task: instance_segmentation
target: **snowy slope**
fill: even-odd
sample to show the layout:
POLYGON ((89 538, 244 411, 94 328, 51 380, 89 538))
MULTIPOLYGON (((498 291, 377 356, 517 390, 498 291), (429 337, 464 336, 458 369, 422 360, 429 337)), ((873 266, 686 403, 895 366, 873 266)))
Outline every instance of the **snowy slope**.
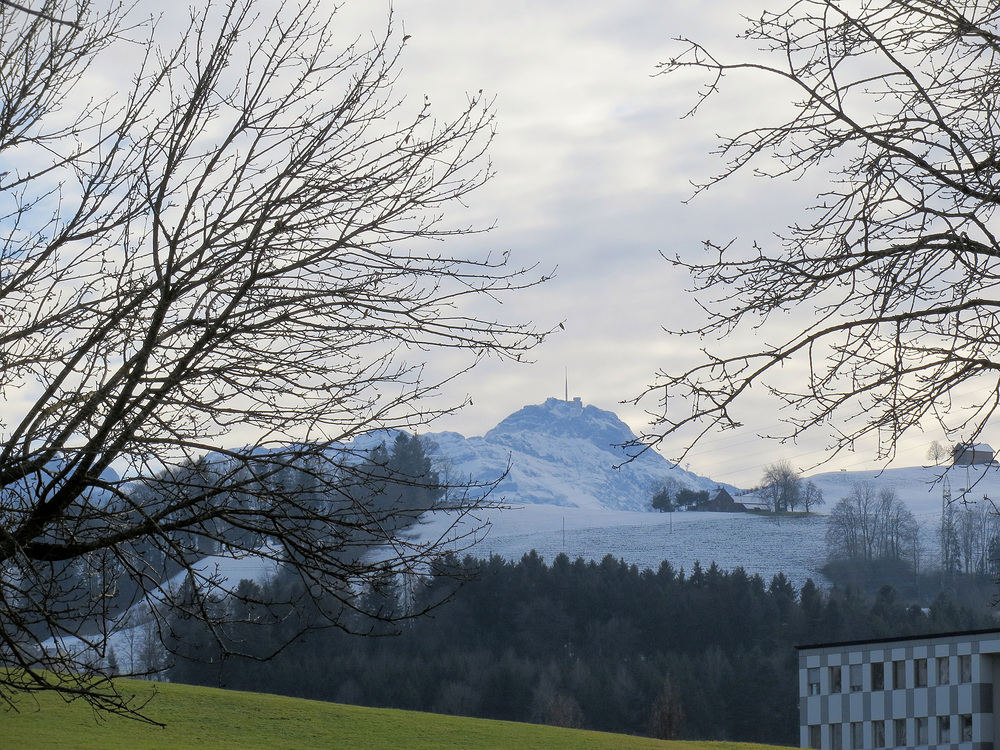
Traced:
POLYGON ((623 446, 636 439, 630 428, 611 412, 585 405, 578 399, 567 401, 551 398, 543 404, 528 406, 511 415, 481 437, 466 438, 453 432, 431 434, 426 437, 437 445, 436 454, 448 464, 452 482, 470 478, 476 482, 496 481, 510 467, 509 472, 498 487, 496 497, 515 505, 552 505, 561 507, 642 511, 649 509, 654 489, 665 482, 693 489, 714 489, 719 484, 679 468, 651 449, 631 457, 623 446))
MULTIPOLYGON (((623 447, 636 437, 615 414, 574 401, 549 399, 543 404, 524 407, 481 437, 466 438, 456 433, 429 434, 439 461, 446 463, 451 482, 467 478, 480 482, 494 480, 511 467, 491 499, 512 507, 478 514, 455 531, 455 535, 477 529, 470 553, 484 557, 494 553, 514 560, 533 549, 549 561, 559 554, 598 560, 607 554, 653 570, 664 560, 690 571, 696 560, 707 566, 714 561, 727 570, 740 566, 769 580, 779 569, 800 585, 810 576, 818 581, 825 522, 820 518, 776 520, 747 514, 651 512, 650 501, 655 487, 666 483, 698 490, 724 486, 735 494, 737 489, 685 471, 651 450, 630 458, 623 447)), ((454 520, 443 515, 427 521, 420 534, 425 538, 438 538, 454 520)))
POLYGON ((890 469, 880 471, 832 472, 815 475, 811 478, 824 494, 826 505, 822 510, 828 512, 837 500, 849 494, 853 485, 860 481, 871 481, 879 488, 893 488, 921 523, 932 521, 937 522, 940 518, 944 478, 947 477, 953 500, 959 502, 964 500, 973 503, 982 502, 984 496, 1000 500, 1000 468, 995 466, 947 467, 939 466, 890 469))
MULTIPOLYGON (((798 519, 777 519, 743 514, 699 513, 664 514, 649 512, 648 493, 643 491, 659 467, 672 465, 650 452, 634 474, 617 478, 606 469, 611 454, 599 449, 609 441, 620 444, 627 427, 611 429, 618 421, 615 415, 576 403, 551 400, 544 405, 522 409, 482 438, 448 440, 434 435, 445 453, 476 477, 501 468, 507 454, 512 459, 512 472, 502 487, 504 499, 516 507, 479 516, 490 525, 479 534, 472 553, 483 556, 496 553, 512 560, 533 549, 549 560, 560 554, 597 560, 608 554, 654 570, 664 559, 689 571, 696 560, 705 566, 714 561, 726 570, 739 566, 768 580, 780 570, 799 586, 809 577, 822 584, 821 568, 825 560, 826 513, 859 482, 872 481, 878 489, 893 488, 920 523, 927 561, 936 560, 945 467, 919 467, 857 472, 827 472, 809 477, 822 491, 827 504, 816 509, 822 515, 798 519)), ((983 503, 983 497, 1000 499, 1000 467, 955 467, 946 473, 953 500, 983 503)), ((692 489, 711 488, 718 484, 671 467, 665 476, 681 477, 692 489)), ((440 532, 446 519, 432 520, 427 533, 440 532)))
MULTIPOLYGON (((824 562, 825 519, 821 516, 777 519, 761 515, 695 512, 666 513, 602 510, 534 505, 487 513, 489 527, 480 530, 479 540, 468 552, 480 558, 496 554, 514 561, 533 549, 550 563, 558 554, 565 554, 571 559, 599 560, 609 554, 628 563, 655 570, 665 560, 689 573, 696 561, 706 568, 713 562, 729 571, 741 565, 749 574, 760 574, 767 582, 780 571, 799 587, 809 578, 820 584, 827 582, 819 570, 824 562)), ((431 522, 423 533, 429 535, 441 531, 444 518, 431 522)))

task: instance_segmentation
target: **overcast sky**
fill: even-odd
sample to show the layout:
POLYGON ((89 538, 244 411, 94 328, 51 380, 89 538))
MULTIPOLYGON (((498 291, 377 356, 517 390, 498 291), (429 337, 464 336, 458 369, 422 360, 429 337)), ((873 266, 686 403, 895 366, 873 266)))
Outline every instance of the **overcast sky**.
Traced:
MULTIPOLYGON (((712 153, 716 133, 731 133, 779 109, 787 97, 756 79, 726 80, 721 96, 692 120, 681 117, 696 102, 697 77, 655 76, 657 64, 680 50, 673 39, 686 35, 723 52, 750 54, 736 38, 745 25, 739 14, 760 14, 761 0, 615 0, 394 0, 398 39, 407 34, 396 92, 418 104, 427 95, 434 114, 445 120, 459 114, 471 94, 481 90, 495 101, 497 135, 490 154, 497 176, 450 217, 456 224, 497 225, 490 233, 449 240, 449 255, 510 251, 513 266, 536 266, 540 274, 556 273, 548 283, 509 297, 492 313, 507 321, 531 320, 541 329, 565 325, 535 351, 533 365, 488 362, 448 386, 441 399, 457 403, 470 396, 474 405, 424 428, 429 432, 453 430, 468 436, 481 435, 522 406, 564 396, 567 373, 569 396, 616 413, 638 433, 649 427, 650 416, 627 403, 655 380, 657 370, 696 361, 699 347, 719 345, 666 335, 662 327, 692 327, 702 315, 686 276, 672 268, 660 254, 697 258, 706 239, 768 242, 789 223, 800 219, 817 190, 806 183, 780 184, 747 177, 722 184, 691 202, 692 184, 721 170, 712 153)), ((775 406, 752 393, 741 414, 747 428, 737 433, 709 435, 681 464, 702 475, 748 488, 759 481, 764 465, 785 458, 806 471, 827 457, 822 434, 790 446, 759 438, 780 429, 775 406)), ((339 13, 346 40, 385 27, 387 5, 381 0, 347 0, 339 13)), ((928 433, 907 439, 896 466, 922 464, 929 442, 944 435, 928 433)), ((869 445, 835 459, 823 468, 875 469, 869 445)), ((167 16, 162 28, 181 27, 186 11, 149 0, 141 0, 140 9, 167 16)), ((431 355, 430 372, 446 373, 453 365, 447 352, 431 355)), ((665 442, 660 452, 675 459, 686 444, 682 438, 665 442)), ((744 339, 721 343, 742 349, 755 343, 744 339)))
MULTIPOLYGON (((490 185, 472 197, 467 215, 480 223, 497 223, 491 234, 456 241, 475 249, 511 250, 515 266, 538 263, 542 272, 558 268, 552 281, 508 300, 499 315, 530 319, 543 328, 564 322, 565 328, 536 350, 532 366, 487 363, 454 385, 456 399, 468 394, 475 404, 429 428, 479 436, 521 406, 563 396, 567 372, 570 397, 616 412, 638 432, 650 421, 641 409, 620 403, 637 396, 661 368, 696 356, 699 343, 666 335, 661 326, 691 325, 701 313, 687 289, 689 280, 662 260, 659 253, 697 256, 705 239, 766 242, 789 221, 795 221, 816 191, 803 184, 783 185, 748 178, 728 183, 688 204, 690 181, 703 179, 719 169, 711 154, 716 132, 729 132, 781 105, 781 94, 752 79, 728 81, 722 97, 695 119, 680 119, 695 100, 696 78, 655 77, 656 64, 670 57, 676 36, 691 36, 737 55, 743 14, 762 5, 748 0, 691 3, 687 0, 597 2, 592 0, 395 0, 396 20, 411 38, 406 42, 399 91, 414 96, 428 95, 436 111, 445 117, 479 88, 495 98, 498 133, 491 155, 498 175, 490 185)), ((692 471, 746 487, 759 481, 762 465, 784 458, 804 469, 824 460, 824 436, 787 446, 756 437, 779 429, 774 405, 756 401, 746 406, 746 431, 709 437, 683 461, 692 471)), ((897 465, 921 464, 930 441, 944 436, 930 433, 907 440, 897 465)), ((833 460, 826 468, 875 469, 868 447, 833 460)), ((377 2, 351 0, 347 8, 353 23, 366 14, 377 24, 377 2)), ((682 440, 671 440, 661 450, 670 458, 680 452, 682 440)))

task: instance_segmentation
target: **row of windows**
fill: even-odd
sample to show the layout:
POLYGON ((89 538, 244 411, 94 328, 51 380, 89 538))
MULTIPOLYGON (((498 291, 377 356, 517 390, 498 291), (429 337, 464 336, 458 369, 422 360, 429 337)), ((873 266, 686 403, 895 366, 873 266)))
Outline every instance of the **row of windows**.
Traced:
MULTIPOLYGON (((907 664, 913 664, 912 676, 908 687, 928 687, 928 659, 921 658, 910 661, 874 662, 867 664, 853 664, 846 667, 838 666, 828 667, 830 693, 842 693, 842 680, 843 670, 847 668, 849 691, 858 693, 864 689, 863 672, 864 668, 869 668, 871 691, 885 690, 887 671, 891 673, 891 688, 907 688, 907 664)), ((952 682, 952 657, 938 657, 933 660, 935 675, 935 685, 946 685, 952 682)), ((956 672, 955 676, 958 682, 967 683, 972 681, 972 661, 970 655, 957 656, 956 672)), ((821 669, 817 667, 807 669, 807 695, 817 695, 821 694, 821 669)))
MULTIPOLYGON (((930 734, 929 720, 926 716, 913 719, 911 734, 908 734, 907 719, 903 718, 886 721, 882 720, 870 722, 871 730, 872 748, 899 747, 928 745, 930 734), (891 728, 892 738, 887 737, 887 731, 891 728)), ((962 714, 957 717, 945 716, 936 716, 934 729, 937 744, 972 741, 972 714, 962 714)), ((849 740, 851 750, 861 750, 866 747, 864 740, 864 722, 855 722, 848 724, 830 724, 830 750, 844 750, 845 739, 849 740)), ((818 750, 822 747, 822 725, 809 725, 808 730, 809 747, 818 750)))

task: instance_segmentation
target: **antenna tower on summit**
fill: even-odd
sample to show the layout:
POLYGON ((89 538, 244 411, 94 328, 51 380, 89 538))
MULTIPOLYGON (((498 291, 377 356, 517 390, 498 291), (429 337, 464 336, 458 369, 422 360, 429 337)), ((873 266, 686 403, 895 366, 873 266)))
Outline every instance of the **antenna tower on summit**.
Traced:
POLYGON ((568 366, 565 369, 565 395, 564 399, 567 403, 569 401, 568 392, 568 366))

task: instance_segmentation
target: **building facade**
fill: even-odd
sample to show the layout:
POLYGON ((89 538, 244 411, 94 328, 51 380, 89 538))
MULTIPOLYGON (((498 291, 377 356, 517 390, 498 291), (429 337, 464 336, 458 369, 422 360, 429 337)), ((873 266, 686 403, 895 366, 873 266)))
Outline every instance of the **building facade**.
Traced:
POLYGON ((939 748, 943 750, 993 750, 997 742, 1000 691, 994 690, 994 679, 1000 679, 1000 628, 912 637, 799 646, 800 746, 820 750, 878 750, 882 748, 939 748))

